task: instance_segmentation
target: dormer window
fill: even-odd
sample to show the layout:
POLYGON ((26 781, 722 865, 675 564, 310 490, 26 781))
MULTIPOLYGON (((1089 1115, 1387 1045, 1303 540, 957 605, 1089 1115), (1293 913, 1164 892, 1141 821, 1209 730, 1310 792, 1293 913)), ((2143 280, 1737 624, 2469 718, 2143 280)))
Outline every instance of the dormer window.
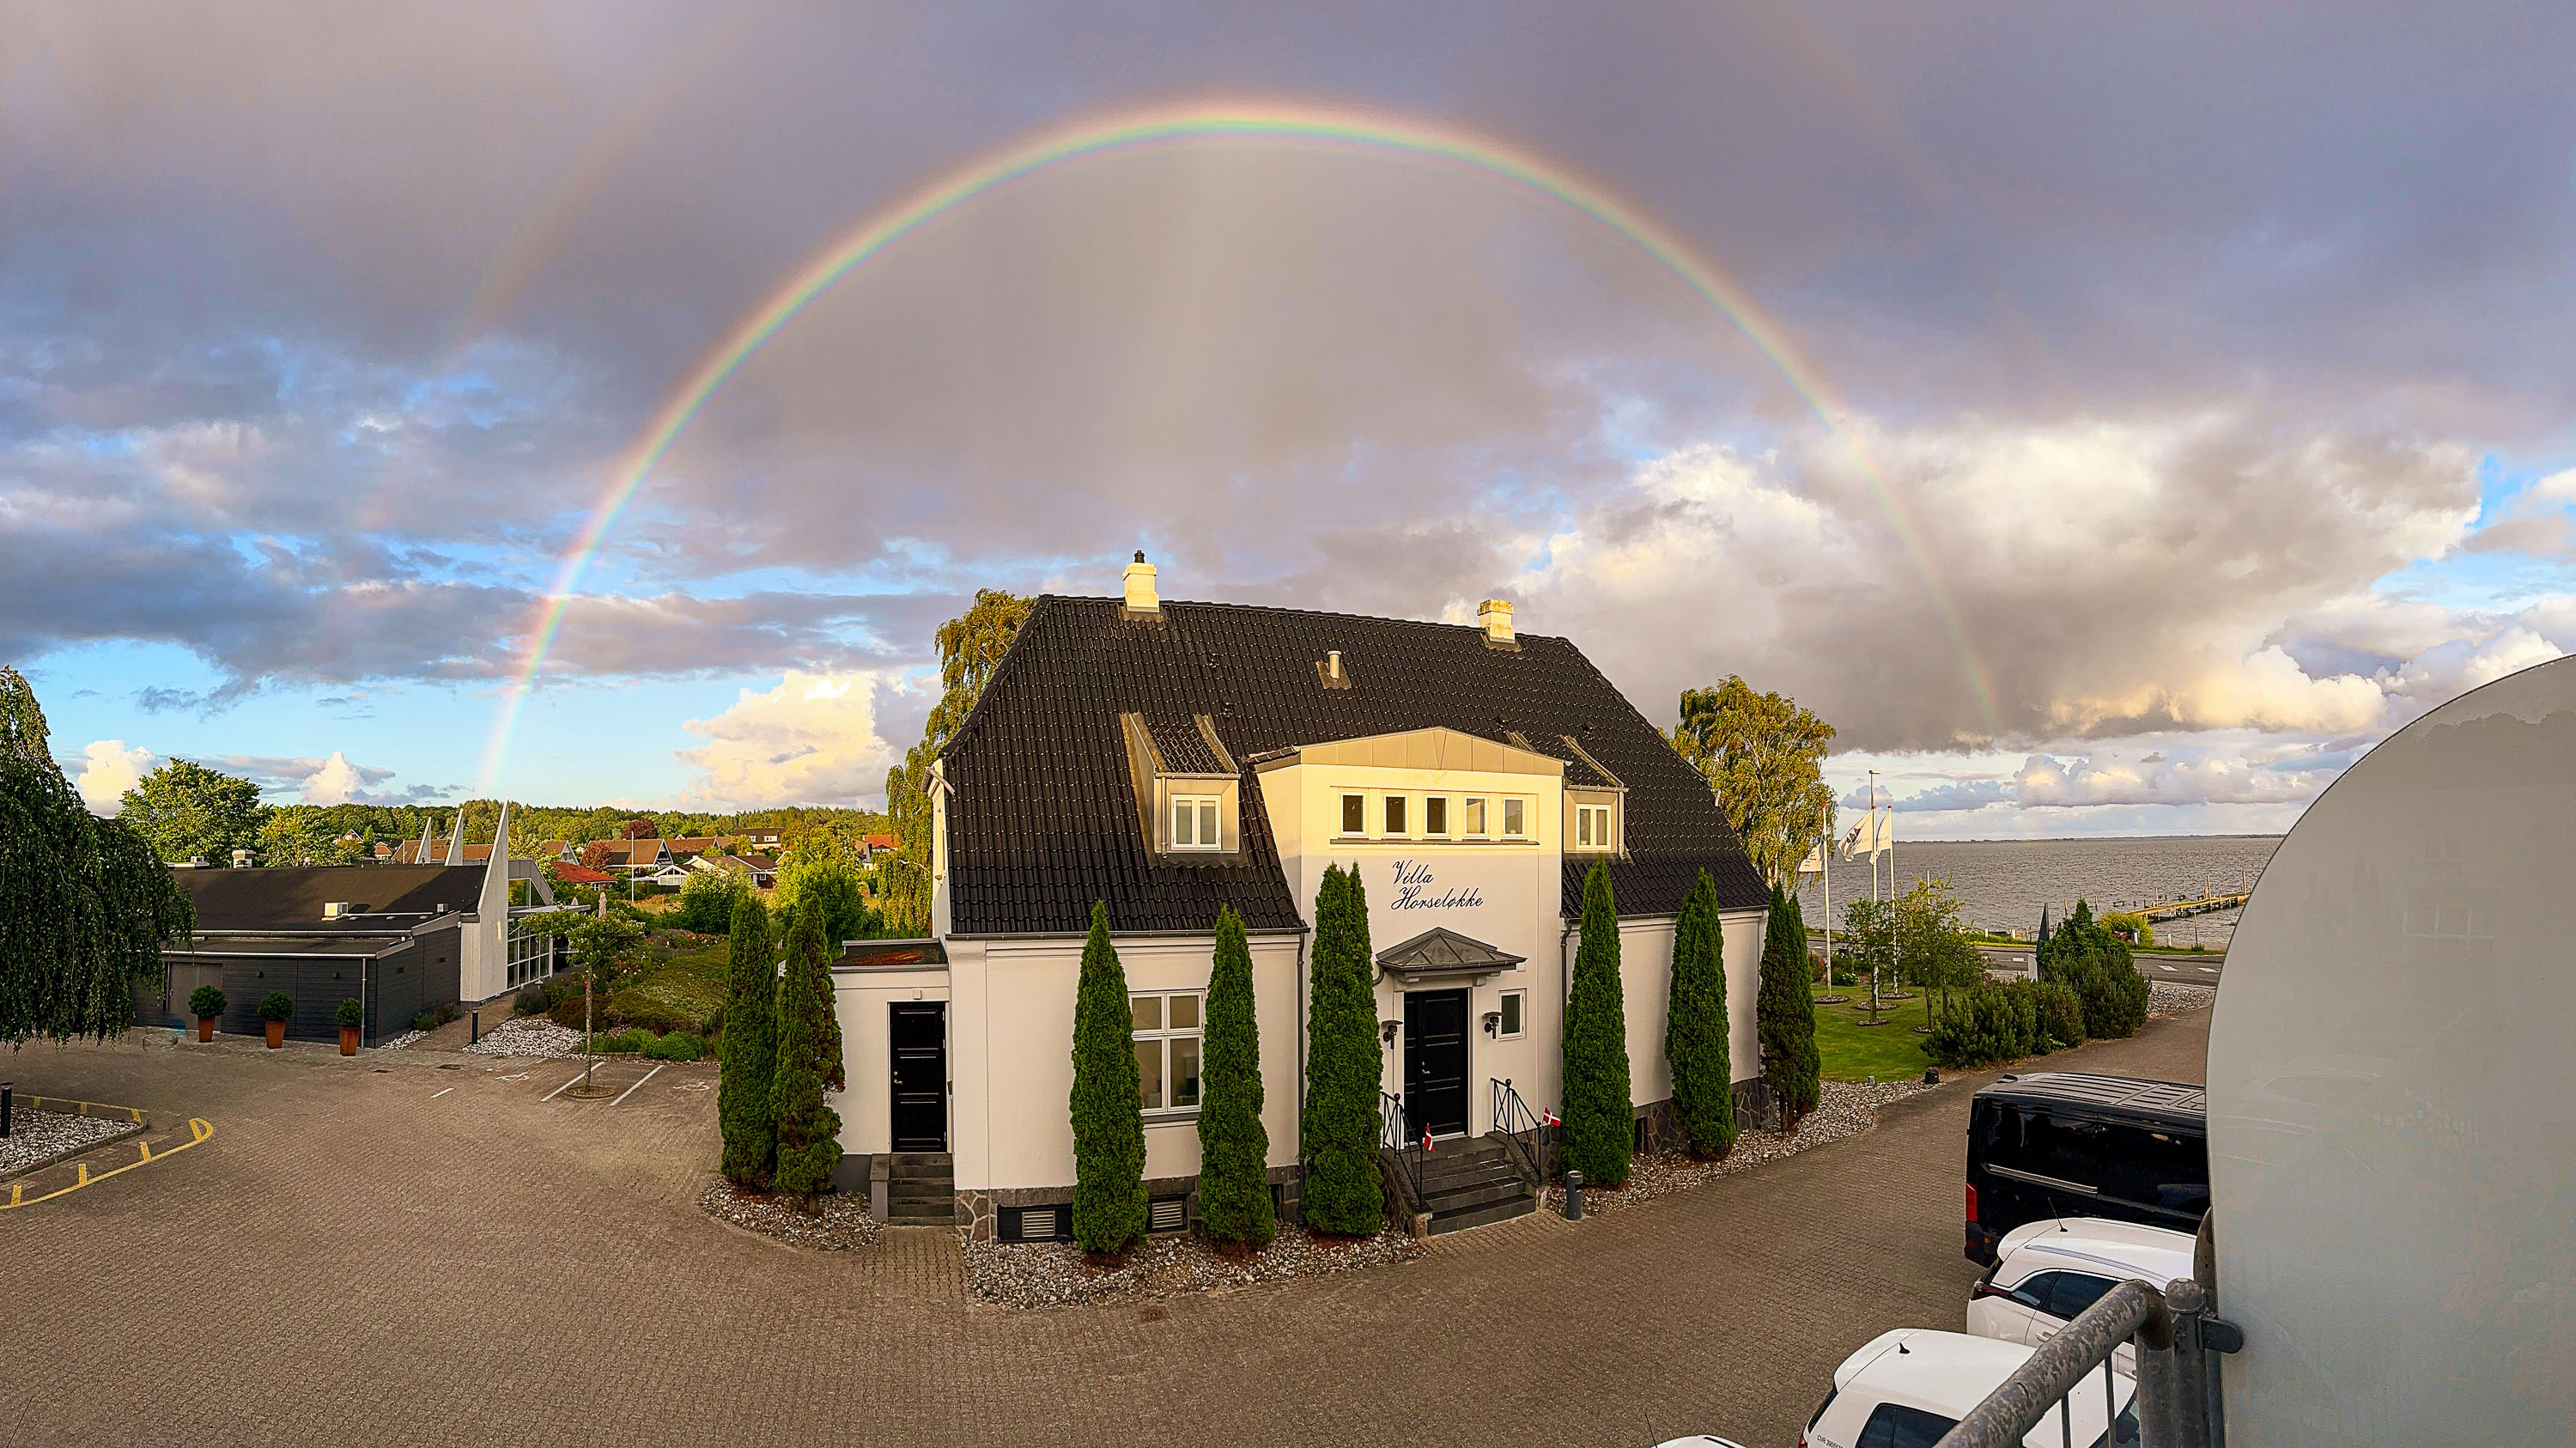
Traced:
POLYGON ((1614 808, 1611 804, 1577 804, 1574 809, 1575 827, 1574 848, 1587 851, 1608 851, 1615 847, 1614 808))
POLYGON ((1215 796, 1174 795, 1171 800, 1172 816, 1171 848, 1175 850, 1220 850, 1223 846, 1220 822, 1221 800, 1215 796))

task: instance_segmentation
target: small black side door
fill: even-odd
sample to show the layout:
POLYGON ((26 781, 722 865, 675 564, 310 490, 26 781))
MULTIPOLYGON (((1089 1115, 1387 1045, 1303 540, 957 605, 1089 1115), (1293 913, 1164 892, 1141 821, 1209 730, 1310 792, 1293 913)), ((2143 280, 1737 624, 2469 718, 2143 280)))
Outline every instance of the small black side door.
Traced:
POLYGON ((1468 992, 1464 990, 1410 992, 1405 995, 1404 1097, 1409 1128, 1417 1137, 1426 1131, 1433 1136, 1464 1134, 1468 1123, 1468 992))
POLYGON ((946 1150, 945 1002, 898 1002, 890 1004, 891 1106, 892 1149, 898 1152, 941 1152, 946 1150))

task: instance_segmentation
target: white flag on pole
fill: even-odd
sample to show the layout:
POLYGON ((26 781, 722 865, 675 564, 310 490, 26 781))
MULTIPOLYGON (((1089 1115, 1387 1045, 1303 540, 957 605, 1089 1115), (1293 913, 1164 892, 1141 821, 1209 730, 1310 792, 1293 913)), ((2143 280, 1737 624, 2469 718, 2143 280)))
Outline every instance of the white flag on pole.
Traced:
POLYGON ((1885 807, 1878 813, 1874 834, 1873 855, 1888 851, 1893 846, 1893 805, 1885 807))
POLYGON ((1844 836, 1840 845, 1840 856, 1848 861, 1856 857, 1864 846, 1866 834, 1871 826, 1865 817, 1861 822, 1855 824, 1844 836))
POLYGON ((1801 876, 1820 873, 1825 868, 1825 857, 1826 843, 1821 840, 1813 846, 1797 867, 1797 873, 1801 876))

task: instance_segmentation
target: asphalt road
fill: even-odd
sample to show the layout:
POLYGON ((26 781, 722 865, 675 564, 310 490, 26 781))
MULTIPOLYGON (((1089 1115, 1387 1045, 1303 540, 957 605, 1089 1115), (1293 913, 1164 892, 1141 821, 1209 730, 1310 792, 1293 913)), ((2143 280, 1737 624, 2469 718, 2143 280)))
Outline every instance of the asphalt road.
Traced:
MULTIPOLYGON (((2224 957, 2183 957, 2141 952, 2134 955, 2136 966, 2150 981, 2160 979, 2179 984, 2218 985, 2223 971, 2224 957)), ((2028 974, 2033 967, 2034 953, 2028 948, 1992 947, 1980 946, 1989 968, 2028 974)))

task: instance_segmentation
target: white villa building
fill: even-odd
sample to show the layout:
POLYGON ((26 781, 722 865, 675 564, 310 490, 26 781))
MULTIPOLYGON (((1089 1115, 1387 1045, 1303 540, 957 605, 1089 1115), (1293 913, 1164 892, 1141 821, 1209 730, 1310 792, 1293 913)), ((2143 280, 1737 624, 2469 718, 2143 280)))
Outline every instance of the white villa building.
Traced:
POLYGON ((1516 634, 1508 603, 1487 603, 1472 627, 1161 599, 1140 553, 1118 598, 1039 597, 986 691, 934 769, 933 940, 853 943, 835 970, 850 1091, 840 1099, 847 1185, 874 1180, 881 1219, 957 1222, 976 1236, 1061 1237, 1075 1174, 1068 1109, 1078 959, 1094 902, 1104 902, 1133 1001, 1155 1227, 1177 1227, 1195 1213, 1199 1030, 1219 907, 1232 905, 1250 932, 1272 1175, 1285 1220, 1295 1216, 1313 899, 1328 864, 1356 869, 1366 889, 1384 1051, 1383 1091, 1398 1102, 1407 1135, 1429 1135, 1457 1208, 1419 1201, 1437 1231, 1528 1211, 1526 1190, 1465 1188, 1507 1178, 1500 1146, 1484 1142, 1501 1101, 1554 1111, 1583 880, 1596 861, 1607 865, 1621 916, 1623 986, 1640 1141, 1670 1132, 1664 1017, 1675 914, 1702 869, 1714 876, 1721 907, 1739 1109, 1762 1118, 1754 1006, 1767 896, 1704 780, 1568 640, 1516 634))

